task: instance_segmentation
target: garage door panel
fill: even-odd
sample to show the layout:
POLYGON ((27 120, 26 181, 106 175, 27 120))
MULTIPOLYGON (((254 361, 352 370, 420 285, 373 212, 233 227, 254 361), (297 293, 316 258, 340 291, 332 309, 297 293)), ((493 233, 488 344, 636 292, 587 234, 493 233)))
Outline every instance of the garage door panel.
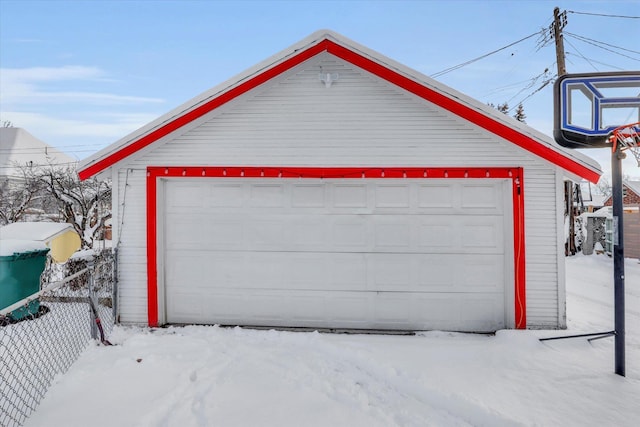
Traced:
POLYGON ((239 250, 337 252, 464 253, 504 253, 504 220, 503 216, 423 215, 304 215, 300 214, 282 215, 266 215, 221 213, 214 216, 205 214, 181 215, 168 215, 167 219, 171 224, 167 231, 167 249, 176 249, 239 250), (197 237, 192 229, 197 223, 197 237))
POLYGON ((204 283, 219 289, 247 290, 270 289, 357 291, 446 292, 456 292, 475 293, 504 291, 504 269, 503 256, 497 255, 386 254, 316 253, 215 252, 205 253, 175 252, 175 259, 167 270, 168 287, 180 286, 189 287, 204 283))
POLYGON ((412 317, 416 323, 430 324, 430 329, 451 329, 450 325, 461 325, 460 330, 489 331, 494 331, 504 325, 504 298, 503 294, 484 295, 480 297, 476 294, 434 294, 427 296, 421 295, 412 300, 412 317))
POLYGON ((333 197, 332 200, 332 208, 366 208, 369 206, 368 187, 366 183, 361 183, 359 184, 336 184, 331 188, 333 197))
POLYGON ((285 206, 285 188, 284 184, 249 184, 249 199, 248 206, 256 208, 276 208, 285 206))
POLYGON ((422 216, 417 216, 419 224, 417 231, 418 244, 421 252, 434 252, 443 251, 461 253, 469 252, 476 253, 504 253, 504 218, 500 216, 476 215, 472 216, 456 215, 431 215, 426 217, 422 216))
POLYGON ((244 249, 243 238, 244 225, 241 221, 237 220, 228 220, 206 221, 202 225, 201 229, 204 233, 199 237, 202 239, 206 239, 212 247, 227 250, 240 249, 244 249))
POLYGON ((402 249, 406 251, 411 248, 412 225, 406 218, 404 222, 400 218, 395 216, 388 218, 382 216, 380 217, 375 217, 373 226, 374 234, 374 243, 375 241, 374 251, 394 250, 402 249))
POLYGON ((326 188, 324 184, 293 184, 291 192, 291 206, 295 208, 323 208, 326 204, 326 188))
POLYGON ((276 219, 266 219, 246 218, 242 217, 245 228, 243 234, 241 235, 244 242, 243 248, 251 248, 255 250, 272 251, 284 250, 286 243, 286 222, 276 219))
POLYGON ((206 241, 207 249, 224 250, 302 251, 386 252, 447 253, 504 253, 503 217, 499 216, 421 215, 256 215, 223 213, 213 217, 205 215, 168 215, 167 220, 173 225, 167 232, 167 249, 199 249, 206 241), (194 226, 198 231, 198 238, 194 240, 194 226))
POLYGON ((449 183, 442 183, 444 184, 428 185, 424 184, 418 186, 418 207, 424 209, 446 209, 453 210, 456 206, 457 194, 456 187, 449 183))
POLYGON ((484 224, 477 223, 465 224, 460 228, 462 244, 461 245, 466 248, 472 247, 479 248, 485 248, 501 250, 503 241, 501 224, 496 224, 498 218, 496 218, 494 223, 484 224))
POLYGON ((335 328, 428 329, 478 330, 478 324, 492 331, 505 326, 505 260, 509 255, 504 226, 509 223, 504 206, 505 181, 456 180, 313 180, 235 179, 209 179, 167 180, 163 211, 165 304, 167 321, 274 326, 302 326, 335 328), (201 202, 190 201, 190 197, 201 197, 201 202))
POLYGON ((495 330, 496 325, 504 325, 505 321, 504 316, 505 311, 504 298, 503 294, 473 294, 469 295, 465 298, 461 299, 461 321, 468 324, 473 324, 477 326, 478 331, 491 331, 495 330))
POLYGON ((408 292, 463 292, 467 293, 504 292, 504 264, 502 255, 466 255, 422 254, 369 254, 369 260, 370 269, 369 273, 372 283, 371 290, 378 291, 390 290, 408 292))
POLYGON ((186 182, 173 182, 171 186, 167 186, 166 191, 166 198, 172 202, 169 206, 172 212, 188 212, 196 208, 203 207, 206 199, 206 187, 195 185, 191 182, 184 181, 186 182))
POLYGON ((286 240, 289 244, 291 249, 306 249, 313 250, 317 248, 323 249, 330 243, 329 240, 331 236, 330 232, 330 224, 319 214, 314 216, 296 216, 290 219, 286 232, 286 240))
POLYGON ((363 217, 342 216, 338 216, 333 219, 331 227, 331 237, 334 248, 341 251, 362 251, 370 247, 369 239, 368 224, 363 217))
POLYGON ((193 228, 194 223, 202 224, 206 224, 208 220, 206 214, 192 214, 188 216, 182 215, 168 215, 166 219, 170 221, 171 226, 166 228, 165 235, 166 247, 174 249, 198 249, 201 247, 202 243, 193 238, 193 228))
POLYGON ((405 325, 411 323, 411 313, 410 308, 411 300, 407 298, 406 294, 390 292, 376 295, 373 306, 374 306, 374 321, 380 324, 391 325, 393 327, 401 328, 405 325))
POLYGON ((170 256, 171 261, 168 265, 167 270, 167 287, 179 283, 192 283, 194 284, 203 283, 206 277, 204 269, 206 258, 200 254, 196 254, 181 251, 170 256))
POLYGON ((358 328, 365 320, 370 318, 371 303, 370 302, 370 295, 365 293, 353 293, 343 292, 327 299, 327 303, 330 304, 331 309, 327 314, 327 323, 336 326, 358 328))
POLYGON ((467 292, 473 292, 477 293, 486 292, 504 292, 504 257, 498 256, 484 255, 486 256, 467 256, 461 259, 465 260, 455 265, 455 280, 458 285, 458 289, 467 292))
POLYGON ((203 323, 227 325, 242 324, 256 326, 304 327, 373 329, 446 329, 482 331, 492 331, 504 326, 504 306, 502 294, 487 295, 434 293, 429 295, 418 293, 388 293, 367 294, 347 292, 333 295, 324 295, 308 291, 272 291, 255 292, 250 296, 239 296, 233 293, 215 292, 204 297, 198 293, 176 293, 168 308, 174 312, 173 323, 203 323))
POLYGON ((207 189, 206 205, 210 207, 221 208, 236 208, 244 206, 245 197, 244 184, 217 183, 212 185, 205 185, 203 182, 201 186, 207 189))
POLYGON ((476 182, 472 184, 471 183, 463 184, 461 188, 460 197, 461 207, 465 210, 474 210, 476 212, 480 210, 501 213, 503 208, 502 197, 502 193, 498 187, 489 182, 476 182))
POLYGON ((408 209, 411 207, 410 196, 410 192, 411 186, 408 184, 379 184, 374 187, 375 191, 375 206, 378 208, 404 208, 408 209))

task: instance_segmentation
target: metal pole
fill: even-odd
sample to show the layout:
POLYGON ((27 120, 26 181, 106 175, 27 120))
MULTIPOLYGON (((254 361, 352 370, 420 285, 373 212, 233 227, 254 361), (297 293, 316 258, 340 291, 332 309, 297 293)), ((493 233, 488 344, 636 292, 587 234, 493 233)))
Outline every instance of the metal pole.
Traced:
POLYGON ((98 339, 98 331, 96 323, 96 315, 91 307, 92 301, 94 294, 94 260, 92 259, 87 262, 87 267, 89 271, 88 294, 89 302, 90 324, 90 334, 92 339, 94 340, 98 339))
POLYGON ((624 260, 623 210, 622 160, 625 156, 618 143, 616 150, 612 152, 612 192, 613 214, 613 247, 614 299, 615 357, 615 373, 621 376, 625 376, 625 323, 624 260))

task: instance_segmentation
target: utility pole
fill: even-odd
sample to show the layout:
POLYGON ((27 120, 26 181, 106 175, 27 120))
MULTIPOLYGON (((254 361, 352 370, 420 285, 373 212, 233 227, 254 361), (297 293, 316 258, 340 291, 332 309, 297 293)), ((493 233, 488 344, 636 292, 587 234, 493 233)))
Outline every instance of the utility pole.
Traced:
POLYGON ((550 27, 551 34, 555 41, 557 62, 558 76, 559 77, 566 74, 565 59, 562 31, 567 23, 566 11, 560 12, 559 7, 554 7, 554 20, 550 27))

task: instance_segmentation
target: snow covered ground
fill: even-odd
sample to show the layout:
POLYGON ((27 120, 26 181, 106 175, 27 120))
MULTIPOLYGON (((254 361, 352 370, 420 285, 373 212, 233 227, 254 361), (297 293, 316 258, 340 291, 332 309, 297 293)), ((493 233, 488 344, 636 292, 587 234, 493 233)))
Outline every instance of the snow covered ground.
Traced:
POLYGON ((29 426, 283 426, 530 426, 639 426, 640 422, 640 265, 637 260, 626 260, 627 343, 627 378, 613 374, 613 337, 590 342, 584 339, 539 342, 539 337, 613 330, 612 260, 604 256, 567 258, 567 301, 568 331, 500 331, 494 336, 437 332, 426 332, 415 336, 349 335, 263 331, 198 326, 152 330, 136 328, 116 328, 111 337, 114 347, 90 346, 67 374, 56 380, 42 404, 25 425, 29 426))

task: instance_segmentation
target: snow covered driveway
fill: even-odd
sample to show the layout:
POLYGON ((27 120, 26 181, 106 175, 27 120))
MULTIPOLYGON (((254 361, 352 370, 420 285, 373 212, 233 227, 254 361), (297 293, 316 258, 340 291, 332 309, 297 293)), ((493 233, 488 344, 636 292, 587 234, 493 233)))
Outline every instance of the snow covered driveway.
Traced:
POLYGON ((567 259, 569 331, 500 331, 494 336, 432 332, 412 336, 340 335, 250 330, 199 326, 162 329, 116 328, 111 338, 117 347, 89 347, 68 373, 56 381, 40 407, 27 422, 27 426, 408 426, 510 426, 514 425, 573 426, 598 425, 637 426, 640 418, 640 264, 630 259, 627 264, 627 379, 613 375, 613 338, 589 342, 583 339, 540 343, 538 337, 610 330, 612 326, 611 260, 604 257, 578 257, 567 259))

